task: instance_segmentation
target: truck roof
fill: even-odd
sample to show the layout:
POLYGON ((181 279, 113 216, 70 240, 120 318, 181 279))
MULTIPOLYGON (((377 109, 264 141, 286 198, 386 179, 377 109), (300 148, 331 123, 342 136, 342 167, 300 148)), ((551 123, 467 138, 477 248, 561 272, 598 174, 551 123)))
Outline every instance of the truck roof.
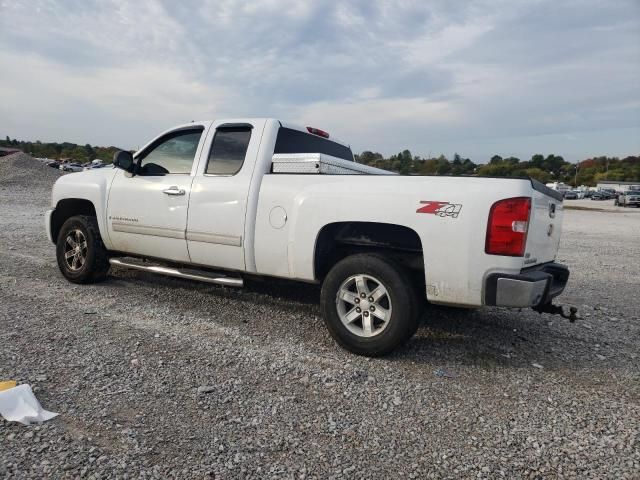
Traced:
MULTIPOLYGON (((192 123, 201 123, 218 121, 222 121, 226 122, 227 120, 231 123, 249 123, 257 121, 270 120, 278 122, 282 127, 296 130, 309 135, 313 135, 309 130, 310 128, 326 132, 325 130, 314 126, 302 126, 302 125, 290 122, 286 122, 272 117, 247 117, 243 118, 223 119, 212 119, 199 121, 195 121, 192 123)), ((345 147, 350 148, 351 145, 335 137, 331 134, 329 134, 328 140, 339 144, 345 147)))

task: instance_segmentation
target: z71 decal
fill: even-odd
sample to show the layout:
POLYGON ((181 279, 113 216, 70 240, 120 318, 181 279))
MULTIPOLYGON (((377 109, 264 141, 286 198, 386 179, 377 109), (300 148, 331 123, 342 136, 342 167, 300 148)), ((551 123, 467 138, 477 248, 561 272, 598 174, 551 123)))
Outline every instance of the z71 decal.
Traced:
POLYGON ((456 204, 447 202, 429 201, 421 201, 422 206, 416 210, 416 213, 423 213, 436 215, 442 217, 448 217, 457 218, 462 208, 462 204, 456 204))

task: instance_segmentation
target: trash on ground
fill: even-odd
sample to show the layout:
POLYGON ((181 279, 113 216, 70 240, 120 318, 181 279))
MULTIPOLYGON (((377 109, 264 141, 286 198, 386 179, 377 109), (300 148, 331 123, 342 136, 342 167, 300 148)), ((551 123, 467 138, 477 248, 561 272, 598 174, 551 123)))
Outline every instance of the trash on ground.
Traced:
POLYGON ((0 392, 0 414, 5 420, 18 422, 25 425, 29 425, 32 423, 40 423, 56 417, 59 414, 44 410, 34 395, 30 385, 26 384, 22 384, 0 392))
POLYGON ((18 383, 14 380, 11 380, 7 381, 0 381, 0 391, 2 391, 15 387, 17 384, 18 383))
POLYGON ((434 374, 439 377, 446 378, 454 378, 457 376, 456 375, 444 368, 438 368, 438 369, 434 371, 434 374))
POLYGON ((532 363, 531 365, 535 368, 539 369, 543 369, 544 367, 541 365, 537 363, 532 363))

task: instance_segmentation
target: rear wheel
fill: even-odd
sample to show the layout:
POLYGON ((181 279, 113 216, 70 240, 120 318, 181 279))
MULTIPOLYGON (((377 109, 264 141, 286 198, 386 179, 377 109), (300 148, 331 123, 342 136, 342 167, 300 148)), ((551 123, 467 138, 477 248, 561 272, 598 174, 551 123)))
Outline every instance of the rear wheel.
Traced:
POLYGON ((321 297, 321 303, 325 323, 333 338, 344 348, 354 353, 369 356, 379 356, 389 353, 410 338, 415 332, 418 326, 418 304, 416 292, 406 271, 394 262, 380 255, 370 254, 361 254, 348 257, 337 263, 331 270, 323 282, 321 297))
POLYGON ((75 216, 68 219, 63 225, 59 233, 56 246, 56 254, 58 265, 63 276, 72 282, 82 284, 99 282, 105 279, 109 270, 109 264, 107 252, 100 235, 96 218, 89 216, 75 216))

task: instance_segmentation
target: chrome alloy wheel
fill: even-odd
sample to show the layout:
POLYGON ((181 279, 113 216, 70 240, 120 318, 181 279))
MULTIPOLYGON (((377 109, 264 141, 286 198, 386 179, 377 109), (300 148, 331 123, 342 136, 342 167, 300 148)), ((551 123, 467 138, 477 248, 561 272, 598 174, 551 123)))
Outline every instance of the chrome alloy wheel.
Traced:
POLYGON ((88 248, 85 236, 81 230, 76 229, 69 232, 65 240, 64 249, 64 257, 66 265, 71 271, 78 271, 83 267, 86 261, 88 248))
POLYGON ((375 336, 381 333, 387 326, 391 317, 392 311, 391 299, 387 290, 383 284, 374 277, 363 274, 351 276, 343 282, 338 291, 336 298, 336 305, 339 318, 346 328, 355 335, 366 338, 375 336))

